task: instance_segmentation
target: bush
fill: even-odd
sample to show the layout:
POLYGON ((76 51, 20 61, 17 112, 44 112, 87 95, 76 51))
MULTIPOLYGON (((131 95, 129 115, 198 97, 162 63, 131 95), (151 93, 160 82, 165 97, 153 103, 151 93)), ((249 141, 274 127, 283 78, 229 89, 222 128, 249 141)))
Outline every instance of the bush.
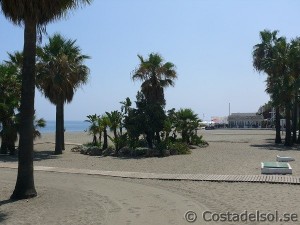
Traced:
POLYGON ((98 148, 100 147, 94 146, 93 147, 89 147, 86 152, 87 155, 94 156, 98 156, 102 155, 102 149, 98 148))
POLYGON ((81 151, 83 147, 82 145, 80 145, 73 147, 71 150, 71 152, 81 152, 81 151))
POLYGON ((208 142, 207 142, 201 138, 203 138, 202 134, 201 136, 194 135, 192 136, 191 137, 191 145, 196 145, 200 147, 204 147, 208 146, 208 142))
POLYGON ((122 156, 120 157, 125 156, 129 156, 131 153, 132 149, 126 146, 122 148, 121 148, 118 153, 118 156, 122 156))
POLYGON ((170 154, 172 155, 176 154, 180 155, 181 154, 190 154, 191 152, 188 145, 185 143, 180 142, 177 142, 170 144, 169 151, 170 149, 170 154))
POLYGON ((98 143, 89 142, 85 144, 83 144, 83 146, 88 147, 97 147, 101 148, 101 143, 96 142, 98 143))
POLYGON ((148 147, 148 143, 147 143, 146 139, 142 138, 144 139, 139 139, 137 144, 139 148, 140 147, 148 147))
POLYGON ((115 148, 112 146, 108 146, 108 148, 102 151, 102 155, 105 156, 110 156, 114 154, 115 152, 115 148))
POLYGON ((169 156, 170 154, 170 152, 168 148, 169 143, 166 141, 161 141, 161 142, 156 144, 156 147, 155 147, 159 154, 159 156, 169 156))
POLYGON ((136 149, 132 149, 131 155, 135 157, 146 156, 148 153, 148 148, 146 147, 137 147, 136 149))
POLYGON ((117 153, 119 150, 127 145, 127 135, 128 137, 127 133, 124 134, 117 137, 113 137, 113 138, 109 136, 108 137, 114 145, 117 153))

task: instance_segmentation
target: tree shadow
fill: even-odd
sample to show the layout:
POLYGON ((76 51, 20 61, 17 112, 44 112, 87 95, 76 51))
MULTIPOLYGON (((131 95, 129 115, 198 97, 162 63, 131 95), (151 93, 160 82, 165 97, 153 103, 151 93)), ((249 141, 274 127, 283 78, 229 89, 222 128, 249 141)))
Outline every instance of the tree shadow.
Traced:
MULTIPOLYGON (((8 199, 6 200, 1 200, 0 202, 0 206, 12 203, 16 201, 17 200, 8 199)), ((1 213, 1 212, 0 211, 0 213, 1 213)))
MULTIPOLYGON (((0 210, 0 224, 6 220, 8 216, 7 215, 6 213, 2 213, 0 210)), ((1 207, 1 203, 0 205, 1 207)))
POLYGON ((266 141, 266 143, 262 144, 252 144, 249 146, 254 147, 263 150, 267 150, 284 151, 298 151, 300 150, 300 146, 299 144, 295 144, 292 146, 284 146, 284 144, 283 143, 279 144, 275 144, 274 141, 274 139, 265 139, 266 141))
MULTIPOLYGON (((34 161, 39 161, 53 159, 55 159, 59 156, 54 154, 54 151, 50 151, 50 150, 48 151, 34 151, 33 156, 34 161)), ((16 155, 0 155, 0 162, 17 162, 18 160, 18 156, 16 155)))
MULTIPOLYGON (((6 220, 7 220, 8 216, 8 214, 6 213, 1 212, 1 210, 0 211, 0 224, 6 220)), ((0 203, 0 210, 1 208, 1 206, 15 202, 15 200, 8 199, 6 200, 1 200, 0 203)))

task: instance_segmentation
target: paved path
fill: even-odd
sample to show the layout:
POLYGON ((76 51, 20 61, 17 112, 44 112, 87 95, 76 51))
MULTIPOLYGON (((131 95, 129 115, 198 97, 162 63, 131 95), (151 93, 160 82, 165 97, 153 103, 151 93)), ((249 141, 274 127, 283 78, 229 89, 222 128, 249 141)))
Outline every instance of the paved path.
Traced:
MULTIPOLYGON (((79 174, 97 175, 104 176, 119 177, 123 178, 144 179, 174 180, 180 180, 203 181, 226 182, 240 182, 263 183, 274 183, 293 184, 300 185, 300 176, 278 175, 223 175, 201 174, 175 174, 153 173, 134 172, 118 171, 111 171, 93 170, 85 169, 69 168, 51 167, 39 166, 35 166, 34 169, 36 171, 42 171, 62 173, 79 174)), ((0 168, 4 168, 17 169, 17 163, 0 163, 0 168)))

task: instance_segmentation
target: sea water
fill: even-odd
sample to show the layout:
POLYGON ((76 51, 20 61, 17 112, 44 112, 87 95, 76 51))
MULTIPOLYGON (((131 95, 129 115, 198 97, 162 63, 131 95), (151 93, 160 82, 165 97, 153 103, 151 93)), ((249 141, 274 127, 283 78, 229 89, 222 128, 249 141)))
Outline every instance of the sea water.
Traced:
MULTIPOLYGON (((64 124, 65 132, 83 132, 88 129, 89 125, 91 125, 87 122, 83 121, 64 121, 64 124)), ((46 121, 46 127, 42 128, 38 128, 38 130, 42 133, 54 133, 56 128, 56 122, 54 121, 46 121)))

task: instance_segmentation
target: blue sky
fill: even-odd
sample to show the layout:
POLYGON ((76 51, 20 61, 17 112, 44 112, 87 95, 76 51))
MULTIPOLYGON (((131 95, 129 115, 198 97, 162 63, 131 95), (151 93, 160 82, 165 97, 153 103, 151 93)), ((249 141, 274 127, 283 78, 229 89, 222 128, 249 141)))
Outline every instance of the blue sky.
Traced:
MULTIPOLYGON (((209 121, 211 116, 228 116, 228 105, 231 104, 231 112, 256 112, 260 106, 269 100, 268 95, 264 92, 266 75, 255 72, 252 65, 252 47, 259 42, 259 31, 265 29, 280 30, 280 34, 290 39, 300 35, 300 17, 299 13, 300 1, 296 0, 153 0, 94 0, 91 5, 70 13, 67 19, 56 22, 47 26, 47 31, 50 36, 57 31, 67 38, 76 39, 83 53, 92 57, 86 63, 91 70, 89 83, 76 92, 73 102, 65 107, 65 120, 84 120, 86 115, 120 109, 120 102, 129 96, 133 102, 141 83, 131 81, 131 72, 137 67, 139 62, 137 54, 145 56, 152 52, 159 52, 166 61, 171 61, 176 65, 178 76, 174 86, 166 89, 165 94, 167 102, 166 109, 175 108, 191 108, 202 118, 209 121)), ((23 49, 23 28, 14 26, 0 14, 0 61, 7 59, 7 53, 23 49)), ((55 120, 55 106, 51 104, 37 90, 35 105, 38 116, 50 120, 55 120)), ((47 43, 47 37, 43 36, 43 41, 47 43)))

